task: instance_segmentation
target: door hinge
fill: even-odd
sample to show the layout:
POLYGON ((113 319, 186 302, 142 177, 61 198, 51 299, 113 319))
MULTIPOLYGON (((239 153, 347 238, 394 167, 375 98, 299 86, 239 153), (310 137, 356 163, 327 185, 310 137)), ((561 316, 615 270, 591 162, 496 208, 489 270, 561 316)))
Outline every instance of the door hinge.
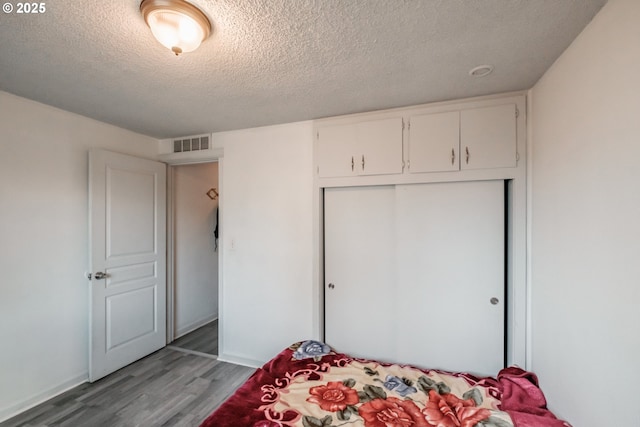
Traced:
POLYGON ((317 138, 319 141, 319 131, 317 131, 317 138))
POLYGON ((516 153, 516 161, 517 163, 520 159, 519 153, 517 151, 516 153))
POLYGON ((515 112, 515 117, 518 118, 519 116, 519 110, 517 106, 516 105, 515 112))

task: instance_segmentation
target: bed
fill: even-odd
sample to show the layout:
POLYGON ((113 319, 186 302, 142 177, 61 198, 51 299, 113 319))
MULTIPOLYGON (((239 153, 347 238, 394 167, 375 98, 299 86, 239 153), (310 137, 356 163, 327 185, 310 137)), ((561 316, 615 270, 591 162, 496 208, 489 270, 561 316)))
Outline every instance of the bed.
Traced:
POLYGON ((546 407, 546 401, 534 374, 515 367, 504 368, 496 377, 479 377, 469 374, 420 369, 412 366, 383 363, 349 356, 335 351, 322 342, 310 340, 293 344, 256 371, 245 383, 202 423, 202 427, 407 427, 571 427, 567 422, 557 419, 546 407))

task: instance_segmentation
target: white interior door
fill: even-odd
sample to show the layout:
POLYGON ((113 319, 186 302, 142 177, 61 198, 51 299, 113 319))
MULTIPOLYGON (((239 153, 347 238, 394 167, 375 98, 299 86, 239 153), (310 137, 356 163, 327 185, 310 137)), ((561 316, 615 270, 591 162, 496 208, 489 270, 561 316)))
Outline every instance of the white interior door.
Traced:
POLYGON ((89 371, 90 381, 94 381, 163 347, 166 342, 166 166, 162 163, 101 150, 90 151, 89 161, 90 237, 91 280, 90 295, 90 356, 89 371))
POLYGON ((362 357, 375 355, 380 359, 394 360, 395 351, 393 344, 395 332, 395 319, 388 319, 389 308, 395 306, 395 273, 394 186, 378 187, 342 188, 326 189, 324 195, 325 245, 325 341, 339 351, 362 357))
POLYGON ((398 285, 399 317, 406 326, 398 329, 398 350, 404 362, 437 369, 495 375, 504 365, 504 291, 505 285, 504 262, 504 181, 478 181, 473 182, 404 185, 396 187, 396 223, 398 243, 398 285))

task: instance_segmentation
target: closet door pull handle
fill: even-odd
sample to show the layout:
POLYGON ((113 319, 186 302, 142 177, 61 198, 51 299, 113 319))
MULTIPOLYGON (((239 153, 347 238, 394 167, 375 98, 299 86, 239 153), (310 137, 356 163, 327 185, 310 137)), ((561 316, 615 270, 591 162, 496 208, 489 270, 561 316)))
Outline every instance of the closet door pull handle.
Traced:
POLYGON ((455 152, 453 148, 452 147, 451 154, 451 164, 454 165, 455 159, 455 152))
POLYGON ((465 146, 466 156, 466 164, 470 163, 469 162, 470 155, 468 145, 466 148, 465 146))
POLYGON ((363 172, 365 168, 365 159, 363 154, 362 156, 362 168, 363 172))
POLYGON ((354 170, 354 158, 352 155, 351 159, 351 163, 352 173, 354 170))
POLYGON ((107 278, 108 276, 109 275, 103 272, 98 272, 93 275, 90 272, 88 275, 89 280, 93 279, 97 280, 101 280, 107 278))

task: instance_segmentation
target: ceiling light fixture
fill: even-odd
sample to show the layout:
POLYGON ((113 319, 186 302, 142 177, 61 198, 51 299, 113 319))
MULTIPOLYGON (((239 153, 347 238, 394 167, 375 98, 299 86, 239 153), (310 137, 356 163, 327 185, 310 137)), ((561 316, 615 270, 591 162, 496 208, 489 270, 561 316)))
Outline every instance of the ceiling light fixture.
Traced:
POLYGON ((488 75, 493 71, 494 67, 490 65, 482 65, 475 67, 469 71, 469 75, 475 77, 483 77, 488 75))
POLYGON ((211 34, 211 23, 205 14, 197 7, 183 0, 143 0, 140 6, 140 10, 147 24, 158 41, 177 55, 186 52, 194 51, 211 34))

